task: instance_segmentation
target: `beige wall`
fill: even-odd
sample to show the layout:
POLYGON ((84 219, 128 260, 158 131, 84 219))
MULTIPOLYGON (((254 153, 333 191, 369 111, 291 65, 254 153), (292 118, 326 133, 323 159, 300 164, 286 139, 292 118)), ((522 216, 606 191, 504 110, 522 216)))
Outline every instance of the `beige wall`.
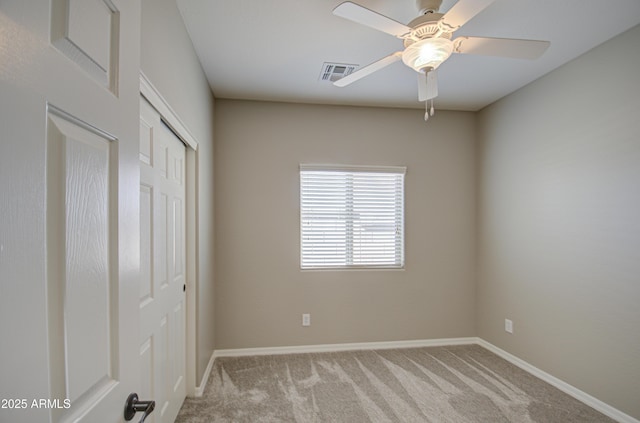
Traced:
POLYGON ((198 142, 197 163, 197 187, 198 191, 197 224, 198 237, 197 278, 197 362, 196 377, 199 384, 214 348, 214 282, 213 245, 214 238, 213 215, 213 167, 213 125, 214 99, 189 38, 174 0, 142 0, 141 69, 171 106, 198 142))
POLYGON ((216 198, 216 349, 404 340, 472 336, 475 332, 475 188, 474 184, 475 136, 475 117, 473 113, 439 112, 426 125, 419 110, 327 106, 224 100, 216 100, 215 194, 216 198), (316 163, 407 166, 406 185, 406 271, 300 271, 299 264, 299 163, 316 163), (302 328, 301 313, 311 313, 312 326, 302 328))
POLYGON ((635 417, 640 418, 640 234, 640 67, 640 27, 636 27, 491 106, 479 114, 479 233, 478 336, 635 417), (514 335, 503 331, 505 317, 514 320, 514 335))

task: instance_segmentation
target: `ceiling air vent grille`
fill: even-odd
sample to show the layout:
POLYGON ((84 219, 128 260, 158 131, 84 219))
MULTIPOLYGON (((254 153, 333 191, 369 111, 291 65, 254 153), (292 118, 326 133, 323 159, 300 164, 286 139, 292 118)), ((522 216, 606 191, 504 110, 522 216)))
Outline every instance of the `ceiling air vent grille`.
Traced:
POLYGON ((353 64, 334 63, 324 62, 322 69, 319 79, 321 81, 332 83, 352 73, 357 69, 359 65, 353 64))

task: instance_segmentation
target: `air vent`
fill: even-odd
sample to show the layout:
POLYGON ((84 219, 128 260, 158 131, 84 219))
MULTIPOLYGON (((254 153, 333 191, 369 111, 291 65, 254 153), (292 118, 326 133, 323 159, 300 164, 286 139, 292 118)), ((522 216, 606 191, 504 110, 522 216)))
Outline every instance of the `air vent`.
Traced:
POLYGON ((319 80, 327 82, 332 83, 354 72, 360 65, 352 64, 333 63, 325 62, 323 65, 322 70, 320 74, 319 80))

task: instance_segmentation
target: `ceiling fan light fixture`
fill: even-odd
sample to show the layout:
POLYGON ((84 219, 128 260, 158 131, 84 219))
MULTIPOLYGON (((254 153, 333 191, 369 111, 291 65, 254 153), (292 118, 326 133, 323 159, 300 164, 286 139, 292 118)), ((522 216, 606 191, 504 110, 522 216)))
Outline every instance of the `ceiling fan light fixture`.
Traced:
POLYGON ((418 72, 426 68, 431 68, 435 69, 451 55, 453 51, 453 42, 446 38, 428 38, 416 42, 407 47, 402 54, 402 59, 405 64, 418 72))

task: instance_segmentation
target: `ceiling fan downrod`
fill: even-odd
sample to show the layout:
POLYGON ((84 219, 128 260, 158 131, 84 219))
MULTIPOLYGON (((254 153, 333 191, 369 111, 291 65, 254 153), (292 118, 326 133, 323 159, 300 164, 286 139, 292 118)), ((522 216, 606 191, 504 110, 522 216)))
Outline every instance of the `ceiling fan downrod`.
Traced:
POLYGON ((437 13, 442 3, 442 0, 416 0, 416 6, 419 11, 420 15, 424 15, 430 13, 437 13))

